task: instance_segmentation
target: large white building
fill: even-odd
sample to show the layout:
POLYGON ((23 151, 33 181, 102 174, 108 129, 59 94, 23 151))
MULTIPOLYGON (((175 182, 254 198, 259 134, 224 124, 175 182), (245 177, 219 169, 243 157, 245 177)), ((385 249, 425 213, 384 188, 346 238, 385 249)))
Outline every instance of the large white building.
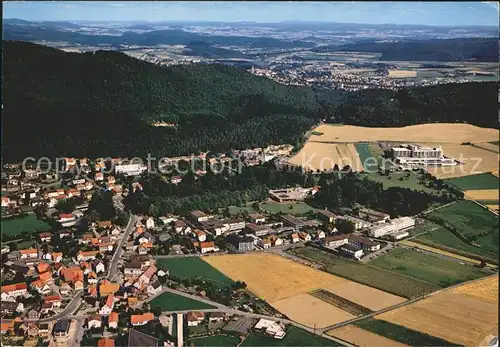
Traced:
POLYGON ((379 237, 401 231, 406 230, 415 226, 415 220, 410 217, 403 217, 394 219, 387 223, 377 226, 376 226, 369 231, 369 235, 372 237, 379 237))
POLYGON ((416 166, 428 165, 437 166, 450 166, 458 164, 454 159, 450 158, 444 157, 442 147, 431 147, 409 144, 411 145, 403 144, 401 146, 392 148, 392 156, 396 163, 399 164, 400 168, 410 168, 416 166))
POLYGON ((120 165, 116 165, 115 168, 115 173, 118 174, 123 174, 126 176, 132 176, 139 175, 146 170, 147 170, 147 167, 141 164, 122 164, 120 165))

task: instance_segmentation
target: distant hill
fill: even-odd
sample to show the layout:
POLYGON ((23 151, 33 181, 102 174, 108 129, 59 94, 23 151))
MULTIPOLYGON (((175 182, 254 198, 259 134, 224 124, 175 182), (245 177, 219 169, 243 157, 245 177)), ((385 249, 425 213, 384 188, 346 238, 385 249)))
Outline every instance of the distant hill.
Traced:
POLYGON ((498 127, 497 83, 475 83, 442 85, 401 91, 370 90, 354 93, 337 91, 313 90, 309 88, 282 85, 264 77, 255 76, 241 69, 224 65, 193 64, 170 67, 160 67, 128 56, 118 52, 100 51, 93 53, 69 53, 32 43, 3 41, 3 90, 2 134, 4 160, 18 160, 28 156, 123 156, 145 156, 149 153, 156 157, 186 154, 202 151, 223 151, 233 148, 258 147, 273 143, 288 143, 300 145, 304 132, 321 119, 339 123, 370 126, 398 126, 432 122, 468 122, 479 126, 498 127), (148 125, 150 120, 161 120, 177 124, 177 128, 156 128, 148 125))
POLYGON ((318 52, 340 51, 382 53, 380 60, 385 61, 441 61, 443 62, 462 61, 497 62, 499 58, 499 43, 498 38, 459 38, 457 39, 443 39, 393 42, 368 42, 351 44, 339 46, 326 46, 314 48, 313 51, 318 52))

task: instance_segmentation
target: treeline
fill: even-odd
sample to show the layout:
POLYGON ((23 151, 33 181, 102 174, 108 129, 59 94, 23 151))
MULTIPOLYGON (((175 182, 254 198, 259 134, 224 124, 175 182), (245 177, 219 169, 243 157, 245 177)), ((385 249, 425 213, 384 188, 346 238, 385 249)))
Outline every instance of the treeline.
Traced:
POLYGON ((498 91, 496 82, 484 82, 482 83, 465 83, 449 84, 398 90, 400 91, 380 90, 365 90, 354 93, 343 93, 341 102, 331 102, 332 98, 339 98, 337 96, 326 93, 321 94, 321 99, 324 103, 324 113, 328 114, 327 122, 373 127, 395 127, 427 123, 449 123, 462 122, 484 127, 498 128, 498 91))
POLYGON ((182 155, 207 151, 222 152, 234 148, 264 147, 270 144, 289 143, 296 146, 302 144, 304 132, 324 118, 329 122, 368 126, 399 126, 431 122, 467 122, 481 126, 497 127, 498 104, 496 82, 443 85, 399 91, 371 90, 353 93, 334 91, 314 90, 304 87, 286 86, 231 66, 198 64, 169 67, 161 67, 114 52, 69 53, 31 43, 4 41, 3 100, 3 137, 4 161, 19 161, 28 156, 39 157, 75 156, 80 157, 116 156, 121 157, 146 156, 148 152, 157 157, 182 155), (156 128, 148 124, 153 119, 177 124, 176 128, 156 128))
POLYGON ((339 46, 326 46, 315 48, 312 51, 319 52, 344 51, 349 52, 359 52, 382 53, 380 61, 441 61, 445 62, 460 61, 498 62, 498 37, 490 37, 488 38, 462 38, 446 39, 408 40, 404 40, 396 42, 363 42, 350 44, 339 46))
POLYGON ((312 204, 318 207, 327 207, 332 211, 338 212, 345 208, 352 208, 357 204, 381 210, 389 214, 393 217, 400 216, 406 216, 418 214, 433 204, 438 203, 446 203, 457 199, 457 197, 452 191, 443 190, 441 195, 435 195, 420 191, 399 187, 390 187, 384 191, 382 183, 372 181, 366 178, 362 178, 358 175, 351 172, 347 173, 322 173, 319 183, 321 189, 314 197, 312 204))
POLYGON ((309 187, 320 185, 322 189, 307 201, 314 206, 320 208, 328 207, 332 211, 340 211, 344 208, 352 208, 357 204, 382 210, 394 216, 404 216, 417 214, 436 203, 446 203, 459 198, 451 191, 443 189, 441 195, 434 195, 406 188, 394 187, 384 190, 381 183, 371 181, 351 172, 342 172, 322 173, 318 175, 303 172, 299 169, 278 170, 271 162, 263 166, 244 167, 241 174, 234 175, 227 172, 217 175, 210 171, 204 176, 195 181, 193 174, 186 175, 178 186, 164 181, 161 177, 148 175, 141 179, 144 190, 129 194, 123 202, 135 213, 144 213, 156 216, 160 216, 169 213, 185 214, 192 210, 216 211, 231 205, 242 206, 251 201, 262 201, 269 195, 267 190, 298 185, 309 187))
POLYGON ((271 162, 266 165, 243 167, 240 174, 229 173, 232 170, 226 170, 222 173, 216 175, 209 169, 205 175, 196 180, 193 172, 185 175, 182 182, 176 185, 165 181, 159 176, 150 175, 143 177, 140 181, 144 190, 129 194, 123 201, 134 213, 143 213, 156 216, 160 216, 169 213, 185 214, 192 210, 216 211, 220 208, 224 208, 228 206, 243 206, 250 201, 263 201, 268 195, 269 189, 279 188, 296 185, 308 187, 314 186, 317 182, 318 178, 309 173, 304 173, 299 169, 290 169, 278 170, 271 162))

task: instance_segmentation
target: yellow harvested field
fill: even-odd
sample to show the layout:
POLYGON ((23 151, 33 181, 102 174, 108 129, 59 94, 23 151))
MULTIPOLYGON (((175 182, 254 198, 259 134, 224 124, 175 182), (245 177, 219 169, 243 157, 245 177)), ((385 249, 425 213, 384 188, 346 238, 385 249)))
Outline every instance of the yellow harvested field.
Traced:
POLYGON ((401 347, 406 345, 401 343, 371 332, 358 327, 354 325, 348 325, 343 327, 327 331, 326 334, 330 336, 336 337, 340 339, 355 345, 362 347, 382 346, 387 347, 401 347))
POLYGON ((202 259, 232 279, 243 281, 247 284, 249 290, 286 315, 300 323, 310 326, 314 324, 328 326, 353 317, 351 314, 312 296, 307 293, 317 289, 324 289, 358 304, 374 310, 378 310, 405 301, 406 299, 339 277, 293 261, 275 254, 263 253, 250 253, 250 254, 210 256, 202 259))
POLYGON ((406 301, 406 299, 380 290, 351 281, 345 281, 345 282, 328 287, 322 288, 367 308, 373 311, 377 311, 387 307, 395 305, 406 301), (376 300, 372 299, 376 296, 376 300))
POLYGON ((428 168, 427 171, 438 178, 447 178, 467 176, 467 175, 490 172, 498 170, 498 165, 499 155, 493 152, 467 145, 453 144, 441 144, 433 142, 435 143, 419 143, 428 146, 442 146, 444 156, 453 158, 463 163, 463 164, 454 166, 444 167, 428 168))
POLYGON ((499 177, 499 171, 497 170, 490 173, 493 174, 495 176, 499 177))
POLYGON ((389 72, 388 77, 395 78, 412 78, 417 76, 417 72, 416 71, 408 70, 389 70, 389 72))
POLYGON ((499 205, 485 205, 489 208, 493 210, 498 211, 499 211, 499 205))
POLYGON ((475 143, 474 145, 478 147, 484 148, 484 149, 492 151, 499 153, 500 151, 500 149, 498 145, 491 143, 475 143))
POLYGON ((373 128, 347 125, 339 126, 335 126, 323 124, 314 129, 314 131, 323 133, 323 135, 311 135, 308 141, 325 142, 340 142, 344 143, 365 142, 390 141, 403 142, 417 142, 456 143, 470 142, 475 143, 479 142, 498 141, 500 133, 499 129, 483 128, 467 124, 455 123, 431 123, 404 127, 392 128, 373 128))
POLYGON ((465 196, 470 199, 473 200, 495 200, 499 199, 499 190, 497 189, 486 189, 482 190, 468 190, 464 191, 465 196))
POLYGON ((461 286, 452 289, 452 292, 472 297, 482 301, 497 305, 498 301, 499 287, 498 276, 491 276, 485 279, 461 286))
POLYGON ((380 319, 447 340, 451 342, 466 346, 477 346, 490 334, 497 328, 498 316, 498 275, 464 286, 441 292, 418 302, 375 316, 376 319, 380 319))
POLYGON ((322 328, 348 320, 357 317, 339 308, 324 301, 314 297, 310 294, 304 293, 285 299, 274 302, 272 306, 293 320, 310 327, 322 328))
POLYGON ((300 151, 294 157, 289 160, 290 163, 296 165, 301 166, 308 170, 315 170, 319 169, 320 171, 332 169, 336 164, 341 168, 347 165, 351 167, 353 171, 362 171, 362 167, 360 159, 354 145, 350 144, 335 144, 314 142, 308 141, 300 151))
POLYGON ((249 290, 268 302, 272 302, 288 298, 300 294, 342 283, 347 280, 307 266, 293 261, 277 255, 265 253, 250 253, 248 254, 224 255, 218 256, 202 257, 202 259, 232 279, 237 280, 245 281, 249 290))
MULTIPOLYGON (((406 245, 410 247, 414 247, 440 254, 453 258, 466 261, 475 264, 479 264, 482 262, 481 261, 456 254, 436 248, 411 241, 407 240, 406 240, 399 242, 402 244, 406 245)), ((494 267, 496 267, 496 265, 487 263, 487 266, 494 267)))

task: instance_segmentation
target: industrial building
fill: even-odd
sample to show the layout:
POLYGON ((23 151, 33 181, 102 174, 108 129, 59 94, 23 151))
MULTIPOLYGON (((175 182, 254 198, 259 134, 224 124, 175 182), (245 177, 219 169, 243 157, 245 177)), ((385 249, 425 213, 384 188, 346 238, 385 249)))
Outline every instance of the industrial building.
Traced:
POLYGON ((123 164, 119 165, 115 165, 115 174, 123 174, 126 176, 134 176, 142 174, 143 172, 147 170, 147 166, 140 164, 123 164))
POLYGON ((369 235, 372 237, 380 237, 384 236, 409 229, 415 226, 415 219, 408 217, 403 217, 394 219, 387 223, 377 226, 376 226, 369 231, 369 235))

